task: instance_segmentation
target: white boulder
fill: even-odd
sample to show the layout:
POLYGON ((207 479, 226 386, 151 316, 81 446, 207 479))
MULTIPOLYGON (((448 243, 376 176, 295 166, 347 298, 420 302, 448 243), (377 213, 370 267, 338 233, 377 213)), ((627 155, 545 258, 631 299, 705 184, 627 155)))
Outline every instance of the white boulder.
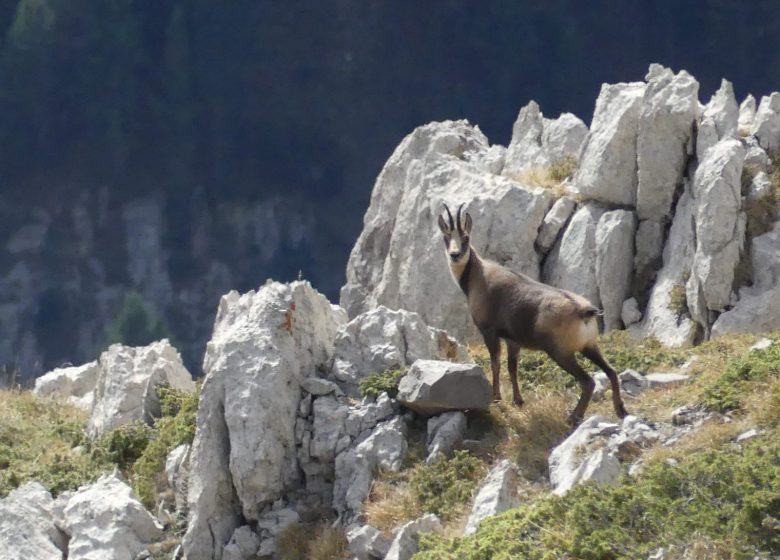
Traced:
POLYGON ((536 242, 537 246, 545 253, 551 249, 561 231, 576 207, 576 202, 570 197, 564 196, 557 200, 546 215, 539 229, 538 236, 536 242))
POLYGON ((454 447, 462 441, 466 431, 467 423, 466 417, 464 413, 460 411, 444 412, 437 416, 429 418, 427 424, 427 447, 428 455, 426 459, 426 463, 430 464, 438 462, 447 457, 454 447))
POLYGON ((119 344, 112 345, 99 358, 99 370, 94 395, 94 405, 88 427, 89 435, 94 438, 125 424, 140 420, 151 423, 154 417, 159 417, 161 413, 159 400, 156 389, 159 385, 166 384, 180 391, 191 392, 195 390, 195 385, 190 374, 183 365, 180 355, 166 338, 145 347, 130 347, 119 344))
POLYGON ((738 303, 731 309, 721 314, 714 323, 712 327, 712 336, 720 336, 732 333, 743 333, 747 332, 760 333, 770 332, 780 329, 780 285, 761 292, 755 293, 743 289, 738 303))
POLYGON ((635 298, 631 297, 624 301, 621 310, 621 319, 624 325, 627 327, 641 321, 642 315, 638 307, 638 303, 635 298))
POLYGON ((596 306, 600 305, 598 285, 596 274, 597 251, 596 232, 599 220, 605 211, 603 207, 594 203, 586 203, 574 213, 565 230, 550 252, 544 265, 543 280, 548 284, 577 293, 587 298, 596 306))
POLYGON ((693 318, 708 329, 709 325, 706 310, 722 310, 730 303, 735 271, 744 242, 745 216, 741 209, 741 175, 745 152, 740 142, 734 138, 721 141, 710 149, 696 171, 693 186, 695 232, 696 246, 691 273, 686 289, 689 307, 698 306, 700 300, 706 308, 698 312, 692 307, 693 318))
POLYGON ((94 391, 100 369, 96 360, 80 366, 57 368, 39 377, 35 381, 33 392, 36 396, 65 400, 83 410, 89 411, 93 408, 94 391))
POLYGON ((771 95, 762 97, 759 107, 756 113, 755 118, 751 132, 757 139, 761 147, 768 152, 776 151, 780 146, 780 93, 774 91, 771 95))
POLYGON ((252 531, 251 527, 245 525, 236 529, 222 552, 222 560, 248 560, 256 558, 256 554, 260 546, 260 538, 252 531))
POLYGON ((187 485, 189 470, 190 455, 191 445, 186 443, 178 446, 171 451, 166 458, 165 467, 166 478, 169 487, 173 490, 174 494, 176 512, 180 515, 186 513, 187 503, 187 485))
POLYGON ((702 117, 702 120, 711 119, 715 126, 719 141, 726 138, 735 138, 737 133, 739 114, 739 110, 734 93, 732 83, 726 79, 722 79, 720 87, 712 97, 709 102, 705 107, 702 117))
POLYGON ((110 558, 134 559, 137 554, 162 537, 162 530, 153 517, 144 507, 134 494, 131 488, 115 474, 101 476, 96 483, 83 486, 69 496, 63 510, 64 524, 63 529, 69 536, 67 559, 72 560, 100 560, 110 558))
POLYGON ((300 484, 294 429, 301 396, 301 383, 316 370, 330 364, 337 329, 346 319, 343 312, 333 306, 306 281, 287 284, 269 282, 258 290, 240 295, 233 291, 222 298, 204 360, 205 377, 199 404, 195 437, 190 454, 190 472, 188 486, 189 524, 182 543, 188 560, 209 559, 220 556, 222 549, 237 527, 257 519, 266 506, 281 497, 285 491, 300 484))
POLYGON ((481 521, 488 517, 496 515, 514 507, 519 506, 520 502, 517 494, 518 476, 517 466, 509 460, 504 459, 491 469, 488 475, 483 481, 474 500, 473 506, 465 527, 464 534, 469 535, 476 532, 481 521))
POLYGON ((639 118, 645 87, 645 83, 620 83, 618 84, 603 84, 596 105, 590 130, 584 141, 580 158, 579 168, 574 177, 574 184, 584 197, 615 205, 635 206, 636 200, 637 178, 637 136, 639 125, 639 118))
POLYGON ((410 560, 414 554, 418 551, 418 541, 420 533, 440 532, 442 528, 439 518, 435 515, 429 513, 413 521, 408 522, 401 527, 394 539, 384 560, 410 560))
POLYGON ((351 554, 358 560, 375 560, 384 559, 389 549, 390 543, 382 534, 379 530, 372 526, 368 525, 356 525, 347 530, 346 535, 348 542, 348 548, 351 554))
POLYGON ((364 228, 351 254, 347 268, 347 284, 342 288, 341 303, 351 318, 381 305, 394 309, 405 309, 419 313, 426 324, 444 329, 461 340, 476 336, 463 294, 451 277, 436 221, 444 202, 455 211, 460 203, 468 203, 467 209, 475 222, 471 242, 481 254, 515 270, 539 278, 539 257, 534 248, 538 230, 554 198, 546 189, 529 187, 491 173, 484 165, 484 156, 489 150, 488 141, 481 132, 464 121, 448 122, 421 126, 404 139, 388 161, 377 179, 364 220, 364 228))
POLYGON ((751 254, 753 285, 754 290, 765 290, 780 285, 780 221, 774 223, 773 228, 769 231, 761 235, 754 237, 751 241, 751 254))
POLYGON ((67 553, 67 536, 56 527, 53 513, 54 501, 50 493, 39 482, 30 482, 12 491, 4 498, 0 500, 0 560, 62 560, 67 553))
POLYGON ((674 194, 682 179, 687 159, 686 147, 690 140, 698 109, 698 82, 684 70, 675 75, 671 70, 653 64, 647 76, 648 82, 645 90, 640 112, 637 145, 638 183, 636 208, 639 219, 662 220, 670 216, 674 194))
POLYGON ((455 410, 485 410, 490 406, 492 391, 481 367, 473 364, 461 364, 432 360, 417 360, 399 382, 397 400, 405 406, 421 414, 430 415, 455 410))
POLYGON ((750 133, 751 130, 755 121, 756 111, 756 102, 755 98, 752 94, 748 94, 739 107, 738 124, 740 135, 744 136, 750 133))
POLYGON ((419 314, 403 310, 393 310, 381 306, 360 315, 341 327, 336 335, 332 372, 335 379, 344 383, 346 391, 353 395, 357 394, 359 381, 370 374, 379 373, 388 369, 410 366, 416 359, 436 359, 468 362, 472 361, 464 348, 444 331, 427 326, 419 314))
POLYGON ((614 210, 603 213, 599 220, 595 231, 596 259, 595 271, 599 297, 604 314, 604 330, 622 329, 621 313, 624 301, 628 295, 632 280, 634 249, 634 239, 636 228, 636 218, 633 212, 625 210, 614 210))

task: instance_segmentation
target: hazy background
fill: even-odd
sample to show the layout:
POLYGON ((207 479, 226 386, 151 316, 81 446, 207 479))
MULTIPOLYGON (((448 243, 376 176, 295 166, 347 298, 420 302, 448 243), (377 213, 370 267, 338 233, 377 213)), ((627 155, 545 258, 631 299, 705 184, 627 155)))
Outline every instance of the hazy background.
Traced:
POLYGON ((332 299, 337 299, 349 251, 359 232, 374 179, 396 144, 415 127, 433 120, 465 118, 479 125, 493 143, 507 144, 518 108, 535 98, 548 118, 569 110, 589 123, 601 82, 642 80, 650 61, 689 71, 700 81, 702 101, 708 100, 723 76, 733 81, 738 98, 780 90, 780 9, 775 1, 483 2, 452 0, 433 2, 343 0, 312 2, 129 0, 0 0, 0 362, 26 378, 65 362, 76 363, 95 358, 110 340, 141 343, 155 336, 170 335, 196 372, 219 296, 229 289, 254 289, 268 277, 287 281, 301 274, 332 299))

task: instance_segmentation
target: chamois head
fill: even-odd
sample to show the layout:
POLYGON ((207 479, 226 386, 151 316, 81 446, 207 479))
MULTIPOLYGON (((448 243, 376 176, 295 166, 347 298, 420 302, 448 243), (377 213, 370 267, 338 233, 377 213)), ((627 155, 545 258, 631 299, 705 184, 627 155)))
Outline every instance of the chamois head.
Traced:
POLYGON ((472 224, 471 216, 466 212, 461 221, 461 213, 464 203, 459 206, 457 212, 457 218, 454 222, 451 212, 445 203, 444 208, 446 212, 447 218, 446 220, 443 214, 439 214, 438 223, 439 227, 443 235, 446 251, 450 260, 451 264, 455 265, 467 262, 470 255, 470 235, 472 224))

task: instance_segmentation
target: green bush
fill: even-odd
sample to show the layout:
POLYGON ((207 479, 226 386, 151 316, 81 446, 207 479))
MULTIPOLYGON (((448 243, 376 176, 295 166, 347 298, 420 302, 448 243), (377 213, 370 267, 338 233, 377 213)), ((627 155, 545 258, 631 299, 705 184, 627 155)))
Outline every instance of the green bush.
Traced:
POLYGON ((774 344, 765 349, 751 351, 730 360, 727 364, 724 372, 706 391, 702 403, 710 409, 723 413, 740 409, 747 382, 766 381, 772 377, 780 376, 780 344, 774 344))
POLYGON ((484 472, 484 465, 478 458, 471 455, 465 450, 454 451, 453 457, 432 465, 420 464, 410 476, 409 484, 413 497, 422 511, 434 513, 445 521, 456 511, 457 506, 468 503, 480 477, 484 472))
POLYGON ((465 538, 447 539, 440 536, 426 535, 421 538, 421 552, 414 556, 414 560, 506 560, 517 558, 544 560, 567 557, 588 560, 645 558, 660 547, 687 547, 697 537, 705 537, 732 559, 751 558, 758 552, 780 554, 780 533, 777 528, 780 517, 780 442, 774 435, 748 444, 742 451, 730 446, 693 455, 673 466, 664 462, 648 465, 639 480, 632 479, 617 487, 588 484, 576 487, 564 497, 550 496, 484 521, 476 534, 465 538))
POLYGON ((675 284, 670 290, 669 309, 677 315, 678 319, 689 313, 688 312, 688 306, 685 286, 682 284, 675 284))
POLYGON ((92 456, 101 460, 105 459, 114 464, 124 471, 130 468, 141 456, 149 444, 153 434, 152 429, 142 421, 136 421, 117 428, 101 436, 91 447, 92 456))
POLYGON ((364 396, 378 397, 382 392, 387 392, 390 397, 396 397, 398 390, 398 385, 401 378, 405 375, 407 370, 403 368, 392 368, 379 373, 370 375, 362 379, 359 384, 361 394, 364 396))

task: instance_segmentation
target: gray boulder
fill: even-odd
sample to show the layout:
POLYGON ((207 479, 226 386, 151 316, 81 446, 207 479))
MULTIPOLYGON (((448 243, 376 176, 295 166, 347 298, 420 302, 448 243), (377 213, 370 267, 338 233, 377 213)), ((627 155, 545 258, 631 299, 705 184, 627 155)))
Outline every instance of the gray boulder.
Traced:
POLYGON ((188 560, 220 558, 224 545, 239 526, 258 519, 267 506, 281 497, 287 490, 300 485, 294 432, 304 380, 318 368, 326 368, 332 359, 336 331, 346 320, 343 311, 333 306, 307 282, 284 284, 270 282, 258 290, 241 295, 233 291, 222 298, 204 360, 205 377, 199 404, 195 437, 190 454, 190 472, 188 486, 189 523, 182 543, 188 560))
POLYGON ((492 391, 482 369, 478 365, 460 364, 431 360, 417 360, 399 383, 397 399, 401 404, 421 414, 431 415, 454 410, 485 410, 490 406, 492 391))
POLYGON ((393 310, 381 306, 360 315, 341 327, 338 331, 335 339, 332 372, 334 378, 343 383, 346 391, 353 396, 358 394, 359 381, 366 376, 389 369, 410 366, 416 359, 436 359, 466 362, 472 361, 464 348, 444 331, 427 326, 419 314, 403 310, 393 310))
POLYGON ((759 291, 771 288, 780 284, 780 221, 776 222, 771 230, 761 235, 754 237, 751 241, 751 254, 753 289, 759 291))
POLYGON ((696 246, 690 278, 686 288, 688 303, 694 318, 708 330, 710 325, 707 310, 723 310, 730 302, 735 271, 744 242, 745 216, 741 209, 741 174, 745 152, 740 142, 734 138, 721 141, 710 149, 696 171, 693 187, 695 232, 696 246))
POLYGON ((131 488, 115 474, 102 476, 97 482, 82 487, 68 497, 63 510, 63 530, 69 535, 67 558, 71 560, 92 560, 100 558, 122 558, 133 559, 149 545, 161 539, 163 535, 162 530, 154 518, 143 506, 134 494, 131 488))
POLYGON ((26 559, 31 560, 61 560, 67 555, 67 536, 56 527, 53 513, 54 501, 50 493, 38 482, 30 482, 12 491, 4 498, 0 500, 0 558, 10 560, 26 559))
POLYGON ((565 230, 550 252, 544 265, 543 279, 548 284, 577 293, 587 298, 596 306, 600 305, 598 285, 596 274, 597 251, 596 230, 600 219, 605 210, 602 206, 594 203, 586 203, 574 213, 565 230))
POLYGON ((755 98, 752 94, 748 94, 739 107, 738 126, 740 135, 745 136, 750 133, 751 130, 755 121, 756 113, 756 102, 755 98))
POLYGON ((771 95, 762 97, 759 107, 757 111, 751 133, 758 141, 761 147, 768 152, 776 151, 780 146, 780 93, 774 91, 771 95))
POLYGON ((94 405, 88 426, 89 435, 94 438, 125 424, 140 420, 150 424, 154 418, 161 416, 160 405, 156 390, 159 385, 166 384, 180 391, 191 392, 195 390, 195 385, 190 374, 183 365, 180 355, 166 338, 145 347, 130 347, 119 344, 112 345, 99 358, 99 370, 94 393, 94 405))
POLYGON ((732 333, 743 333, 748 332, 761 333, 774 331, 780 329, 780 285, 758 293, 742 290, 739 302, 731 309, 721 314, 714 323, 712 327, 712 336, 720 336, 732 333))
POLYGON ((390 547, 390 543, 382 534, 378 529, 369 525, 356 525, 347 530, 346 535, 348 542, 348 548, 351 554, 358 560, 380 560, 385 558, 390 547))
POLYGON ((469 535, 476 532, 481 521, 488 517, 496 515, 514 507, 519 506, 520 502, 517 494, 518 478, 518 470, 516 465, 508 460, 504 459, 494 466, 481 484, 474 501, 473 507, 466 524, 464 534, 469 535))
POLYGON ((80 366, 57 368, 39 377, 35 381, 33 392, 36 396, 65 400, 83 410, 91 411, 94 403, 94 391, 100 370, 97 360, 80 366))
POLYGON ((260 538, 252 531, 251 527, 245 525, 236 529, 222 552, 222 560, 248 560, 256 558, 256 554, 260 546, 260 538))
POLYGON ((442 528, 439 518, 435 515, 429 513, 413 521, 408 522, 401 527, 391 544, 385 560, 410 560, 415 553, 419 551, 418 541, 420 533, 440 532, 442 528))
POLYGON ((534 246, 539 227, 554 198, 546 189, 529 187, 492 173, 486 166, 485 158, 490 148, 487 140, 481 132, 464 121, 448 122, 420 126, 398 146, 377 179, 364 220, 364 228, 352 251, 347 268, 347 284, 342 288, 341 303, 351 318, 383 304, 391 309, 405 309, 419 313, 426 324, 442 329, 462 340, 478 335, 467 310, 466 300, 451 276, 436 224, 436 218, 445 202, 455 209, 460 202, 468 202, 468 211, 475 221, 472 243, 481 254, 515 270, 539 278, 539 259, 534 246))
POLYGON ((688 155, 686 148, 690 140, 698 109, 698 82, 684 70, 675 75, 671 70, 651 64, 640 112, 637 146, 638 184, 636 209, 640 220, 662 220, 670 216, 674 194, 682 179, 688 155))
POLYGON ((427 447, 428 455, 426 459, 426 463, 430 464, 438 462, 448 456, 455 446, 462 441, 466 431, 467 423, 465 413, 458 411, 453 411, 429 418, 427 424, 427 447))
POLYGON ((541 250, 546 253, 552 248, 560 232, 572 214, 576 206, 576 202, 570 197, 565 196, 556 200, 549 212, 546 214, 541 226, 540 226, 536 243, 541 250))
POLYGON ((333 397, 326 396, 315 399, 313 405, 313 432, 309 448, 311 457, 323 462, 332 462, 335 458, 339 441, 346 432, 345 424, 348 413, 348 406, 340 403, 333 397))
POLYGON ((604 314, 604 330, 622 329, 621 313, 624 301, 629 293, 632 278, 634 249, 634 237, 636 229, 636 219, 633 212, 625 210, 615 210, 604 213, 599 219, 595 232, 596 256, 595 270, 599 297, 604 314))
POLYGON ((168 454, 165 464, 165 472, 168 485, 174 492, 176 513, 183 517, 186 515, 187 502, 187 486, 189 470, 191 444, 181 444, 175 448, 168 454))
POLYGON ((641 321, 642 315, 639 309, 638 304, 635 298, 631 297, 623 302, 621 309, 621 319, 624 325, 627 327, 641 321))
POLYGON ((645 87, 645 83, 621 83, 617 84, 603 84, 596 105, 590 130, 583 143, 579 167, 574 177, 574 184, 584 197, 615 205, 635 206, 636 200, 637 176, 637 136, 639 125, 639 118, 645 87))

